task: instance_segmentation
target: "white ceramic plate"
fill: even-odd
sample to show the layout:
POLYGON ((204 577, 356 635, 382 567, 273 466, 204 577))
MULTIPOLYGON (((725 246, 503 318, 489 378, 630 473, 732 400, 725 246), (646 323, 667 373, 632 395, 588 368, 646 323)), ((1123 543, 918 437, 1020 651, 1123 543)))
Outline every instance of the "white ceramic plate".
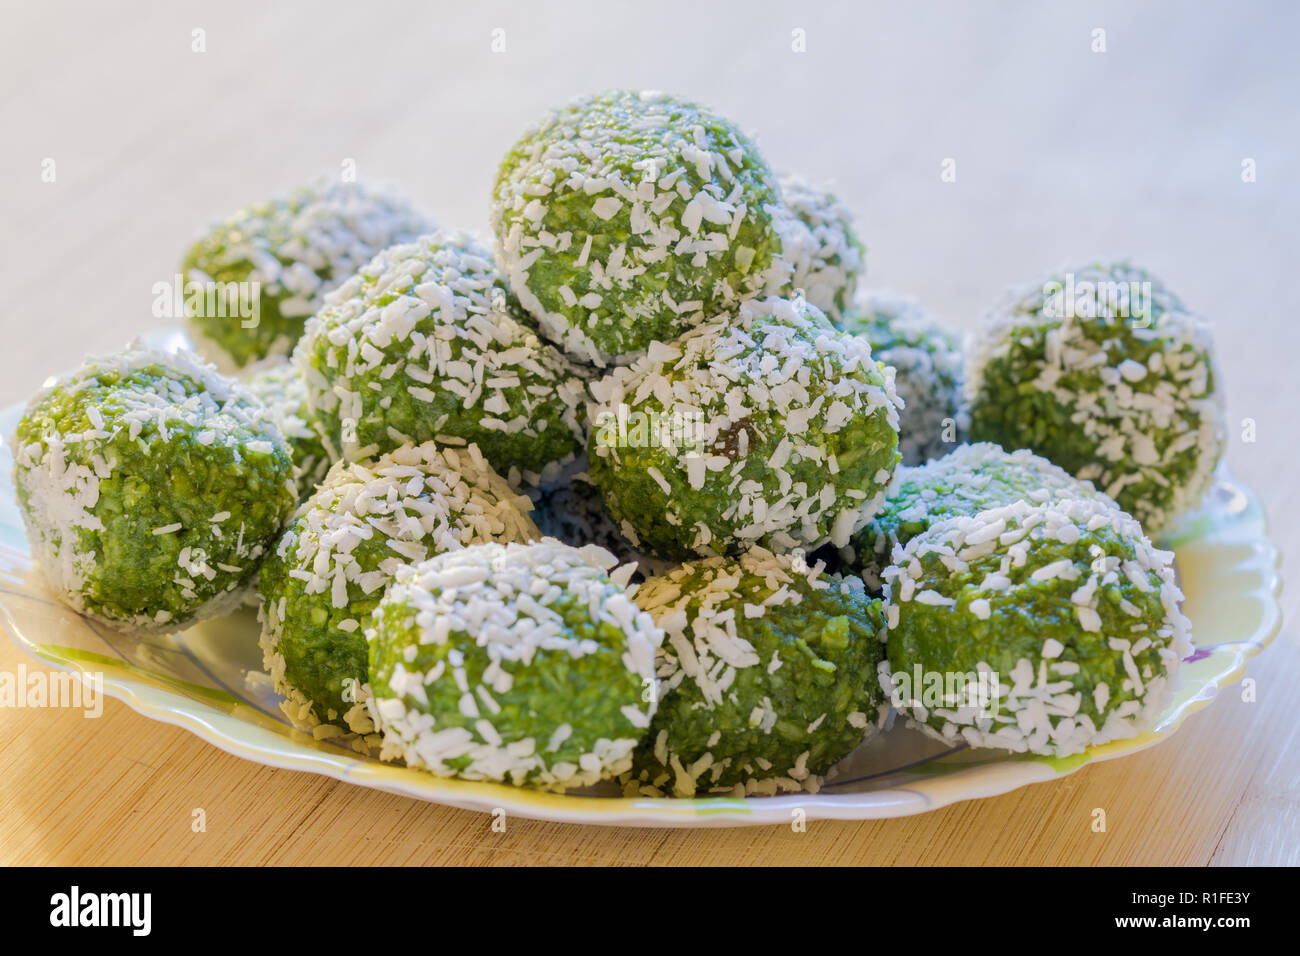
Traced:
MULTIPOLYGON (((1218 690, 1242 678, 1247 664, 1280 630, 1278 552, 1267 538, 1264 512, 1252 494, 1223 473, 1201 511, 1186 516, 1162 542, 1175 550, 1196 650, 1183 666, 1183 686, 1151 732, 1063 759, 946 747, 900 724, 850 754, 820 793, 769 797, 677 799, 622 798, 614 786, 561 795, 445 778, 375 761, 294 730, 278 708, 278 699, 262 671, 255 615, 246 610, 172 636, 126 637, 77 615, 57 602, 32 564, 12 485, 12 454, 7 444, 22 411, 16 407, 0 412, 0 566, 0 620, 17 645, 44 663, 101 682, 104 690, 147 717, 180 726, 229 753, 270 766, 325 774, 350 783, 462 808, 574 823, 674 827, 789 823, 796 809, 812 819, 866 819, 909 815, 1063 776, 1090 762, 1145 750, 1175 732, 1187 716, 1210 702, 1218 690)), ((176 344, 175 333, 150 337, 154 346, 176 344)))

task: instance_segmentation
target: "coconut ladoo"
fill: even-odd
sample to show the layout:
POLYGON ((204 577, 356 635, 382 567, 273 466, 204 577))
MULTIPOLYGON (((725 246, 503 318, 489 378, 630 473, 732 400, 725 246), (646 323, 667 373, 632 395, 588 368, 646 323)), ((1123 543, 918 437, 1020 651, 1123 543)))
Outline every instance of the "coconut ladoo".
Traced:
POLYGON ((663 634, 649 614, 638 609, 616 578, 614 556, 592 544, 578 549, 549 538, 533 544, 483 544, 441 554, 413 568, 403 569, 376 609, 368 636, 373 691, 369 706, 384 737, 383 754, 437 774, 559 790, 590 785, 625 772, 655 710, 654 654, 663 634))
POLYGON ((309 406, 306 379, 282 356, 250 366, 243 381, 249 391, 261 400, 284 437, 293 459, 293 474, 300 501, 309 496, 323 479, 332 463, 340 457, 326 436, 318 418, 309 406))
POLYGON ((224 367, 239 368, 270 355, 287 355, 303 332, 305 321, 321 307, 325 295, 386 246, 411 240, 436 228, 433 221, 392 188, 368 183, 335 181, 323 178, 270 200, 251 204, 209 228, 186 253, 182 267, 188 287, 194 283, 202 294, 186 296, 186 311, 199 348, 224 367))
POLYGON ((613 91, 576 100, 553 112, 524 134, 503 160, 496 180, 491 213, 500 262, 512 290, 542 332, 576 360, 602 367, 633 361, 655 341, 665 341, 767 289, 782 245, 773 206, 781 201, 778 182, 752 142, 731 123, 702 106, 658 92, 613 91))
POLYGON ((800 294, 834 321, 838 321, 851 306, 860 277, 865 273, 865 249, 855 229, 853 212, 828 189, 811 185, 799 176, 787 175, 779 179, 784 206, 791 214, 781 230, 782 245, 781 260, 788 265, 788 274, 778 278, 777 293, 789 297, 800 294))
POLYGON ((884 658, 880 635, 884 622, 880 601, 867 595, 860 579, 826 574, 820 565, 807 566, 801 559, 754 549, 738 559, 716 558, 693 562, 643 583, 635 599, 666 630, 657 665, 662 699, 626 784, 629 793, 686 797, 709 793, 758 794, 818 789, 823 775, 875 730, 887 709, 874 675, 884 658))
POLYGON ((29 403, 13 437, 16 491, 35 562, 61 599, 76 611, 126 630, 173 631, 236 606, 295 503, 290 452, 266 408, 250 393, 189 352, 166 353, 133 346, 122 352, 88 359, 77 371, 43 388, 29 403))
POLYGON ((1151 274, 1125 263, 1065 269, 1007 294, 995 305, 973 347, 965 381, 971 416, 970 439, 1033 450, 1112 497, 1152 535, 1160 535, 1177 516, 1197 506, 1208 490, 1226 442, 1225 407, 1209 327, 1151 274))
POLYGON ((860 290, 839 327, 867 338, 876 359, 895 369, 895 387, 903 403, 900 426, 900 450, 903 465, 915 466, 947 453, 964 440, 970 423, 963 392, 964 351, 961 337, 919 305, 914 298, 876 290, 860 290))
POLYGON ((737 317, 721 317, 696 328, 672 343, 657 343, 645 358, 594 383, 588 451, 591 478, 600 488, 609 512, 632 545, 669 560, 743 552, 754 545, 785 553, 799 547, 809 552, 829 542, 843 548, 879 509, 898 460, 898 403, 891 369, 876 363, 865 339, 836 331, 819 311, 805 301, 773 298, 745 303, 737 317))
POLYGON ((322 738, 348 733, 361 736, 362 745, 377 742, 365 703, 369 690, 364 630, 369 615, 400 568, 442 552, 489 541, 522 541, 539 537, 527 513, 532 505, 493 471, 476 447, 442 448, 431 442, 404 446, 376 459, 337 463, 313 495, 302 505, 264 564, 259 577, 261 640, 265 666, 285 700, 282 706, 295 725, 322 738))
POLYGON ((294 363, 309 384, 309 404, 346 459, 355 460, 387 451, 400 444, 435 439, 444 445, 476 444, 494 468, 517 488, 557 483, 582 449, 585 437, 581 413, 586 397, 586 383, 571 362, 524 323, 492 261, 491 253, 467 232, 439 232, 381 252, 334 293, 308 327, 294 354, 294 363))
POLYGON ((898 709, 931 734, 949 743, 1063 757, 1149 729, 1171 699, 1182 659, 1191 652, 1188 621, 1181 611, 1182 594, 1175 581, 1172 553, 1156 549, 1134 519, 1098 498, 1076 498, 1040 504, 1025 501, 943 521, 896 552, 894 565, 884 571, 888 658, 881 670, 882 686, 898 709))

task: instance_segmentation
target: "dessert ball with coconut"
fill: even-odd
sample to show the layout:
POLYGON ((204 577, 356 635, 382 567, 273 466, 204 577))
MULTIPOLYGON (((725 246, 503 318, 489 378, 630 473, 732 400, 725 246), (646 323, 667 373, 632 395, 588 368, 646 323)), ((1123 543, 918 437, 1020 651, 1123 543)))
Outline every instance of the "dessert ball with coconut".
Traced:
POLYGON ((440 232, 383 251, 328 297, 325 307, 309 322, 293 360, 308 382, 310 403, 349 461, 378 454, 404 443, 435 439, 445 445, 476 444, 491 464, 516 487, 555 482, 581 451, 586 436, 580 418, 587 386, 571 362, 524 323, 492 261, 492 253, 466 232, 440 232))
POLYGON ((944 520, 962 516, 970 517, 981 511, 1024 501, 1035 504, 1079 498, 1095 498, 1113 507, 1119 507, 1086 481, 1077 479, 1045 459, 1025 449, 1009 452, 989 442, 959 446, 949 454, 915 467, 900 466, 889 489, 883 508, 855 536, 840 556, 862 573, 868 584, 879 587, 881 573, 891 562, 892 551, 944 520))
POLYGON ((895 386, 904 404, 900 427, 900 449, 903 465, 917 465, 946 453, 964 440, 969 423, 963 392, 964 349, 961 337, 922 307, 914 298, 880 290, 860 290, 840 327, 867 339, 877 360, 895 368, 895 386))
POLYGON ((714 558, 690 563, 642 585, 635 599, 666 630, 658 664, 661 698, 645 741, 637 751, 627 792, 691 797, 699 793, 771 794, 783 790, 816 790, 827 771, 873 732, 888 709, 875 677, 884 654, 880 638, 884 623, 880 601, 868 597, 860 580, 825 573, 819 564, 809 567, 802 559, 754 549, 738 559, 714 558))
POLYGON ((1033 450, 1110 495, 1152 535, 1160 534, 1180 514, 1197 506, 1210 486, 1226 440, 1225 410, 1209 327, 1153 276, 1126 263, 1063 270, 1008 294, 994 307, 972 350, 965 383, 970 405, 971 439, 1033 450))
POLYGON ((364 631, 369 615, 400 568, 438 553, 482 542, 530 540, 540 536, 526 512, 532 507, 525 496, 517 495, 490 467, 477 448, 441 448, 432 442, 403 446, 377 458, 353 463, 337 462, 315 493, 302 505, 262 567, 259 578, 261 641, 265 664, 279 693, 287 697, 282 708, 297 726, 321 738, 349 733, 365 736, 374 730, 364 703, 368 692, 367 654, 364 631))
POLYGON ((1182 659, 1192 651, 1170 552, 1155 549, 1137 522, 1102 499, 1076 498, 1039 504, 1024 501, 942 521, 895 553, 895 564, 886 570, 887 662, 881 668, 882 685, 894 705, 931 733, 950 743, 1063 757, 1150 729, 1170 699, 1182 659))
POLYGON ((261 401, 189 352, 167 353, 134 346, 122 352, 88 359, 77 371, 44 387, 28 404, 13 439, 16 490, 35 561, 62 600, 81 613, 124 629, 170 632, 234 608, 295 504, 291 457, 279 430, 261 401))
POLYGON ((243 380, 248 390, 261 400, 283 435, 292 457, 294 478, 300 500, 310 496, 339 455, 320 423, 319 418, 309 407, 307 380, 285 357, 274 357, 249 367, 243 380))
POLYGON ((786 175, 779 180, 785 209, 790 213, 783 224, 781 261, 788 266, 788 272, 779 277, 777 292, 790 298, 800 291, 806 299, 833 320, 839 320, 853 300, 859 278, 865 273, 865 249, 854 228, 854 215, 829 189, 811 185, 798 176, 786 175))
POLYGON ((755 544, 781 553, 798 547, 810 551, 828 542, 843 547, 883 504, 885 490, 897 463, 898 406, 892 370, 876 362, 865 339, 836 331, 816 308, 805 302, 773 298, 745 303, 737 315, 713 319, 671 343, 655 343, 646 357, 592 385, 590 472, 612 516, 632 544, 667 559, 742 553, 755 544))
POLYGON ((387 186, 321 178, 281 196, 249 205, 211 227, 188 251, 182 264, 188 290, 193 282, 202 294, 187 296, 187 313, 200 348, 226 367, 241 367, 269 355, 288 353, 301 335, 306 321, 323 304, 323 297, 384 247, 411 240, 437 227, 405 197, 387 186))
POLYGON ((616 563, 614 556, 594 545, 576 549, 550 538, 531 544, 483 544, 441 554, 413 568, 403 569, 376 609, 368 636, 373 690, 369 706, 384 739, 382 755, 437 774, 558 790, 591 785, 625 772, 655 710, 654 656, 663 632, 628 596, 621 575, 609 573, 616 563))
POLYGON ((496 180, 491 214, 501 264, 513 291, 547 338, 561 345, 574 359, 601 366, 626 363, 643 354, 652 341, 664 341, 764 290, 781 245, 771 206, 781 198, 776 179, 750 140, 728 121, 701 106, 658 92, 612 91, 576 100, 550 114, 526 133, 505 157, 496 180))

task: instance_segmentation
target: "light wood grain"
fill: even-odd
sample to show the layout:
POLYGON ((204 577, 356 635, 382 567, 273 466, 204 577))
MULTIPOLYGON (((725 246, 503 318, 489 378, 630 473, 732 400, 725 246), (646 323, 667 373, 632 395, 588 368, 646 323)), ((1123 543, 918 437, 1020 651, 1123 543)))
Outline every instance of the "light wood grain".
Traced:
MULTIPOLYGON (((825 4, 812 11, 777 3, 712 5, 664 0, 651 4, 255 4, 0 5, 0 287, 3 291, 0 403, 22 400, 46 376, 151 326, 152 283, 169 278, 184 246, 206 220, 352 158, 363 175, 395 179, 448 224, 482 228, 494 164, 522 128, 551 104, 602 86, 660 87, 690 94, 754 129, 774 166, 837 182, 843 198, 860 212, 872 283, 910 291, 967 329, 1000 288, 1068 258, 1128 254, 1151 267, 1216 324, 1234 437, 1228 456, 1233 471, 1262 496, 1287 561, 1300 557, 1297 432, 1296 224, 1300 219, 1295 43, 1300 9, 1288 4, 825 4), (958 160, 958 183, 939 182, 943 158, 958 160), (490 53, 492 28, 506 29, 507 53, 490 53), (1107 29, 1107 53, 1089 51, 1093 28, 1107 29), (193 28, 206 29, 208 53, 190 52, 193 28), (791 52, 792 29, 806 30, 808 53, 791 52), (1256 159, 1258 182, 1241 182, 1241 161, 1256 159), (39 181, 44 158, 57 160, 56 183, 39 181), (1258 441, 1242 442, 1235 429, 1252 418, 1258 441)), ((503 864, 1300 863, 1300 740, 1294 719, 1300 648, 1291 625, 1252 667, 1259 700, 1246 704, 1233 688, 1160 747, 1014 793, 902 820, 705 831, 591 829, 513 820, 497 835, 486 817, 243 762, 110 700, 98 721, 64 710, 0 709, 0 863, 288 863, 503 864), (1092 811, 1106 810, 1107 832, 1092 832, 1092 811), (192 811, 202 807, 208 830, 191 832, 192 811)), ((0 669, 15 670, 22 655, 0 643, 0 669)))

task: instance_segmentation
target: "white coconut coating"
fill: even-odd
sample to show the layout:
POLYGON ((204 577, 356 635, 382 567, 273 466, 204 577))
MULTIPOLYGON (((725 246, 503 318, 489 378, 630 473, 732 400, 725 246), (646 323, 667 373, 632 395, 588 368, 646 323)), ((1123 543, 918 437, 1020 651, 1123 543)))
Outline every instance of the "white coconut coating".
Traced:
POLYGON ((779 179, 784 205, 792 215, 781 222, 782 262, 789 270, 779 278, 776 292, 791 295, 801 292, 808 301, 823 311, 833 320, 838 320, 852 302, 858 282, 866 270, 864 247, 855 230, 853 212, 827 188, 814 186, 796 175, 785 175, 779 179))
POLYGON ((904 405, 900 418, 900 449, 903 465, 917 465, 948 452, 964 440, 970 424, 963 390, 964 338, 922 307, 915 298, 885 290, 859 289, 842 327, 867 338, 877 359, 895 369, 895 386, 904 405))
POLYGON ((1028 447, 1110 495, 1150 533, 1157 536, 1180 515, 1198 505, 1209 488, 1227 440, 1224 400, 1209 327, 1156 278, 1127 262, 1066 267, 1005 294, 989 312, 984 329, 974 338, 965 378, 973 441, 996 441, 1008 448, 1028 447))
POLYGON ((742 552, 755 544, 780 552, 832 543, 842 548, 879 508, 897 461, 898 404, 891 368, 878 366, 865 339, 836 331, 816 308, 805 302, 772 298, 744 303, 736 317, 724 316, 697 327, 672 343, 656 343, 646 357, 592 385, 590 472, 627 539, 667 558, 742 552), (661 423, 649 429, 624 428, 624 422, 661 423))
POLYGON ((1175 690, 1181 661, 1192 649, 1171 553, 1155 548, 1135 520, 1100 498, 1074 498, 1035 504, 1025 501, 943 521, 895 552, 895 564, 884 572, 888 659, 881 667, 882 686, 892 695, 897 689, 892 670, 907 678, 918 672, 979 674, 987 683, 988 701, 961 698, 925 701, 915 689, 896 703, 924 729, 947 742, 1063 757, 1150 729, 1175 690))
POLYGON ((336 437, 343 457, 356 461, 403 443, 436 439, 444 445, 476 443, 496 469, 516 486, 553 483, 574 460, 586 437, 579 414, 586 396, 586 385, 570 361, 522 322, 492 261, 491 252, 468 232, 438 232, 382 252, 330 296, 323 310, 311 320, 293 358, 309 385, 309 402, 336 437))
POLYGON ((363 634, 367 617, 399 569, 438 553, 492 540, 530 540, 540 535, 527 514, 532 504, 494 472, 476 447, 445 448, 431 442, 403 446, 373 460, 336 463, 314 494, 302 505, 261 570, 261 641, 265 666, 285 700, 282 708, 297 726, 325 737, 348 731, 365 735, 372 730, 363 702, 367 694, 363 634), (296 668, 285 654, 305 662, 296 668))
POLYGON ((189 351, 163 352, 134 343, 121 353, 90 357, 74 373, 49 381, 30 401, 14 437, 15 481, 34 559, 61 598, 76 610, 120 628, 142 631, 172 631, 236 607, 268 543, 294 505, 290 453, 268 410, 249 392, 189 351))
POLYGON ((260 312, 254 325, 241 316, 201 316, 189 323, 199 348, 224 368, 239 367, 268 355, 287 355, 302 332, 303 323, 323 305, 324 296, 384 248, 434 230, 437 225, 400 192, 388 185, 320 176, 307 185, 267 201, 252 204, 211 227, 186 256, 186 281, 207 284, 231 282, 257 283, 260 312))
POLYGON ((449 552, 401 572, 376 611, 368 636, 375 684, 369 707, 384 736, 383 754, 441 775, 533 785, 556 790, 590 785, 624 772, 656 709, 654 655, 664 633, 624 590, 625 575, 611 574, 618 559, 593 544, 578 549, 549 538, 529 544, 485 544, 449 552))

